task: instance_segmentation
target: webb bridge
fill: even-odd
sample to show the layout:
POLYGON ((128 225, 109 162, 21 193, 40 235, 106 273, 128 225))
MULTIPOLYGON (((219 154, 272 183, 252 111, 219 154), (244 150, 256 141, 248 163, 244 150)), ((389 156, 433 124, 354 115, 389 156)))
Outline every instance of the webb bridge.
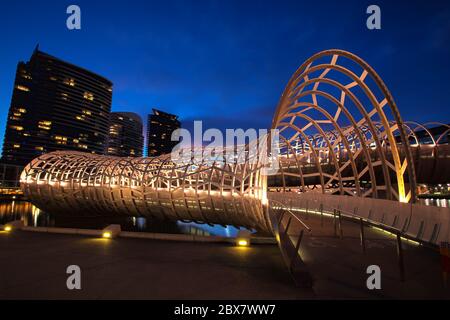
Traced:
POLYGON ((117 215, 150 217, 210 224, 233 225, 275 235, 292 272, 302 274, 302 265, 295 265, 303 233, 312 231, 302 217, 302 213, 332 216, 336 227, 344 219, 354 220, 363 225, 375 226, 400 237, 433 245, 450 241, 450 209, 422 205, 418 203, 418 183, 448 183, 450 179, 449 146, 446 140, 450 127, 442 123, 445 131, 437 137, 428 129, 432 125, 403 121, 394 99, 383 81, 370 65, 354 54, 340 50, 328 50, 316 54, 304 62, 289 81, 281 97, 272 122, 272 129, 278 129, 279 138, 276 144, 270 143, 270 136, 266 138, 267 154, 253 153, 248 145, 238 157, 217 157, 213 162, 193 156, 186 163, 177 163, 168 155, 152 158, 122 158, 63 151, 42 155, 26 166, 21 175, 21 187, 26 197, 42 210, 63 215, 106 216, 117 215), (269 161, 277 163, 278 171, 268 175, 264 173, 269 161), (287 232, 297 230, 295 236, 287 232))

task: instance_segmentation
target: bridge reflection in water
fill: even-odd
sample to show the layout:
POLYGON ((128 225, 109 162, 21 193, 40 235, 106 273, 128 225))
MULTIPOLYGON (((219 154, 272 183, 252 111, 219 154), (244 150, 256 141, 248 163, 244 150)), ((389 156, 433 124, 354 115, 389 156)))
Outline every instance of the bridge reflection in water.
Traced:
POLYGON ((42 211, 31 203, 24 201, 0 201, 0 225, 10 222, 20 220, 24 221, 25 226, 40 227, 61 227, 87 229, 102 229, 112 223, 120 224, 124 231, 139 232, 182 234, 189 234, 205 236, 235 237, 239 230, 231 226, 222 226, 218 225, 210 226, 205 224, 187 223, 164 220, 153 219, 153 220, 142 217, 96 217, 92 218, 68 217, 62 217, 57 214, 48 213, 42 211))

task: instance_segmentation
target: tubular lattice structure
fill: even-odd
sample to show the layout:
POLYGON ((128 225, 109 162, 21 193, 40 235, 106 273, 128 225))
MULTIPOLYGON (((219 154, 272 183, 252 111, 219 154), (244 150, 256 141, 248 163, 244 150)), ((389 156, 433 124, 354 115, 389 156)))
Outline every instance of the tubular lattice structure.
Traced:
POLYGON ((319 192, 364 197, 384 198, 406 202, 415 201, 415 178, 411 152, 401 117, 390 93, 381 79, 371 67, 357 56, 341 50, 327 50, 319 53, 311 57, 298 69, 289 82, 282 96, 275 114, 272 126, 280 130, 281 157, 280 162, 281 173, 271 179, 269 186, 280 186, 282 190, 298 188, 302 193, 312 188, 319 192))
POLYGON ((42 156, 32 161, 23 171, 21 177, 22 188, 27 197, 38 207, 48 212, 56 212, 60 214, 93 216, 97 215, 108 216, 119 215, 153 217, 175 220, 200 222, 212 224, 233 225, 266 231, 270 230, 261 201, 264 196, 264 179, 260 173, 258 162, 245 161, 239 162, 234 157, 230 159, 226 157, 197 161, 194 156, 186 163, 174 163, 169 155, 153 158, 125 158, 95 155, 77 152, 53 152, 42 156))
POLYGON ((268 177, 262 173, 263 163, 259 154, 254 162, 247 149, 243 162, 237 157, 211 157, 197 161, 193 159, 182 164, 172 161, 169 155, 153 158, 121 158, 63 151, 44 155, 32 161, 22 172, 21 184, 25 194, 34 204, 45 211, 63 214, 150 216, 215 224, 242 226, 267 231, 272 230, 266 207, 268 190, 282 192, 305 192, 313 190, 321 193, 378 198, 408 202, 416 201, 416 181, 412 149, 420 145, 417 132, 423 130, 430 135, 431 144, 437 145, 449 131, 436 138, 422 125, 403 122, 392 96, 379 76, 367 63, 351 53, 339 50, 329 50, 318 53, 306 61, 291 78, 281 98, 273 120, 272 129, 279 129, 280 138, 277 156, 280 171, 268 177))

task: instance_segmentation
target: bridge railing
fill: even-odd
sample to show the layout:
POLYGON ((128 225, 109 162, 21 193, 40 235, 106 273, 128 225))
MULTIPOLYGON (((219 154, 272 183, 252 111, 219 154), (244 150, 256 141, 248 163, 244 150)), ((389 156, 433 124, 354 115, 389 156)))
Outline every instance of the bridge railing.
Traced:
MULTIPOLYGON (((277 194, 276 197, 282 201, 272 199, 271 202, 284 207, 290 214, 295 215, 301 223, 305 226, 307 225, 298 217, 300 211, 307 219, 309 214, 317 214, 321 216, 321 225, 323 226, 325 216, 331 217, 334 225, 334 235, 343 239, 344 235, 343 230, 343 219, 352 220, 359 224, 359 228, 360 242, 362 250, 365 254, 366 250, 365 227, 372 227, 377 228, 384 232, 388 233, 396 238, 396 245, 400 279, 401 281, 405 281, 405 268, 403 254, 402 240, 405 241, 424 242, 413 237, 402 230, 382 222, 370 220, 355 213, 356 209, 352 212, 347 210, 342 209, 343 205, 342 201, 326 203, 317 199, 303 199, 303 195, 298 194, 277 194), (282 195, 285 197, 280 197, 282 195), (295 202, 300 200, 300 202, 295 202)), ((299 256, 300 243, 295 247, 295 251, 299 256)), ((299 238, 299 243, 303 234, 303 229, 299 238)), ((334 198, 331 200, 336 200, 340 198, 334 198)), ((290 221, 289 219, 288 226, 290 221)))
POLYGON ((269 200, 269 215, 271 222, 273 231, 282 254, 284 261, 287 266, 292 277, 297 286, 307 288, 311 288, 313 283, 312 278, 300 255, 300 247, 303 237, 305 231, 309 233, 313 230, 296 214, 288 208, 283 203, 276 200, 269 200), (293 235, 288 231, 300 229, 299 233, 293 235), (295 223, 300 228, 292 228, 295 223))
POLYGON ((412 240, 425 244, 437 246, 441 243, 450 241, 450 209, 416 204, 401 203, 396 201, 377 199, 333 195, 309 192, 301 194, 295 193, 269 193, 269 198, 282 203, 292 211, 298 210, 327 215, 334 215, 334 212, 340 212, 341 217, 361 220, 365 223, 396 235, 399 234, 405 239, 412 240))

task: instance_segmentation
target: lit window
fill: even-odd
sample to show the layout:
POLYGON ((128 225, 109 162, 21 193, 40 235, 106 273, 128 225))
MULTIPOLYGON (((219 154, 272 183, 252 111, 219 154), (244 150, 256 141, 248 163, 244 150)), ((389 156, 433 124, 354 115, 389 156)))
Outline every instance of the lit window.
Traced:
POLYGON ((88 110, 82 110, 83 114, 90 115, 92 114, 92 112, 88 110))
POLYGON ((17 89, 21 91, 28 92, 31 90, 27 87, 21 85, 17 85, 16 88, 17 89))
POLYGON ((46 130, 50 130, 51 128, 52 122, 47 120, 43 120, 38 123, 38 128, 41 129, 46 130))
POLYGON ((41 146, 38 146, 34 148, 39 151, 43 151, 45 149, 41 146))
POLYGON ((13 148, 20 148, 20 144, 15 144, 14 143, 13 148))
POLYGON ((92 101, 94 100, 94 96, 93 94, 88 92, 84 92, 84 93, 83 97, 88 100, 92 101))
POLYGON ((21 131, 24 129, 22 126, 10 126, 10 128, 14 130, 21 131))
POLYGON ((73 143, 77 143, 78 145, 79 141, 78 139, 77 139, 73 139, 73 143))
POLYGON ((75 80, 71 78, 66 79, 64 80, 64 84, 74 87, 72 86, 75 86, 75 80))
POLYGON ((28 111, 24 108, 20 108, 17 110, 21 113, 25 113, 28 111))

